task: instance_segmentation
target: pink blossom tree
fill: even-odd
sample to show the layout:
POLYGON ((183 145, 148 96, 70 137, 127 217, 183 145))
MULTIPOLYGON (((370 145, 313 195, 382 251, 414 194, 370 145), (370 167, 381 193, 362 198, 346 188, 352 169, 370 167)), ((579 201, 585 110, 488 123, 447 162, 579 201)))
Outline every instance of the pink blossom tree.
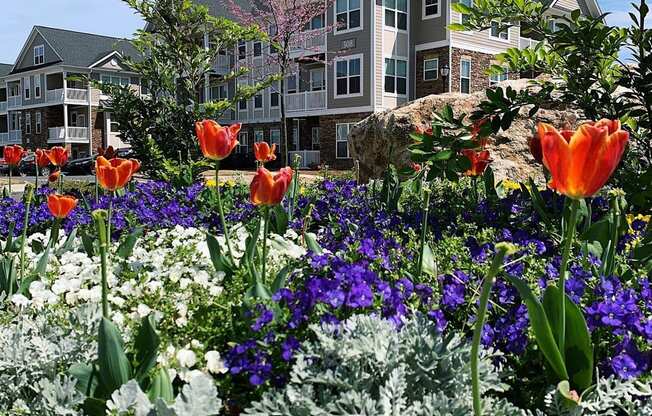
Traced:
POLYGON ((274 52, 267 55, 265 68, 269 69, 271 64, 278 67, 278 79, 280 77, 279 100, 281 124, 282 150, 282 164, 288 164, 288 144, 287 121, 285 98, 285 78, 298 67, 297 61, 308 60, 319 61, 319 57, 314 56, 318 49, 308 46, 298 49, 298 45, 308 45, 312 44, 311 40, 325 36, 333 27, 325 24, 327 10, 333 4, 334 0, 226 0, 226 4, 231 14, 242 24, 248 26, 256 26, 267 33, 274 52), (323 16, 323 24, 321 28, 310 30, 306 30, 314 19, 323 16))

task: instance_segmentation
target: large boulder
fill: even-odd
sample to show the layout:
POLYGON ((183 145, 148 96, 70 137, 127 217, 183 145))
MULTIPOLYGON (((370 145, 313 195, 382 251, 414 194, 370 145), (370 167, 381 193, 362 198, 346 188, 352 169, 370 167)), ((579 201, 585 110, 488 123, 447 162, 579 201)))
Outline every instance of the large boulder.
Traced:
MULTIPOLYGON (((433 119, 433 113, 441 111, 446 105, 451 105, 456 115, 463 113, 471 114, 486 97, 483 91, 475 94, 451 93, 427 96, 393 109, 371 115, 354 126, 350 131, 349 144, 352 158, 359 161, 360 178, 363 182, 382 176, 389 162, 400 168, 410 165, 407 147, 410 143, 409 133, 420 127, 429 127, 433 119)), ((492 138, 489 148, 493 160, 492 165, 497 180, 508 179, 523 181, 530 177, 539 183, 544 180, 541 167, 535 163, 529 151, 528 140, 532 135, 537 122, 544 121, 556 126, 569 125, 574 128, 583 119, 580 111, 568 109, 541 109, 533 119, 528 116, 529 108, 523 108, 508 131, 502 131, 492 138)), ((532 88, 527 80, 506 81, 501 86, 505 87, 510 86, 517 90, 532 88)))

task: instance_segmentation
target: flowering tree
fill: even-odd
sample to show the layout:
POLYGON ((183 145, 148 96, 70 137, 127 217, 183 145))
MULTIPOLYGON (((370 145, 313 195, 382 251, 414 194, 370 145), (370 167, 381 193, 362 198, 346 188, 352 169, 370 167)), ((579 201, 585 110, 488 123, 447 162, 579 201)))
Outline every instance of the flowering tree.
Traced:
POLYGON ((333 28, 324 24, 322 28, 307 31, 306 29, 314 18, 324 15, 334 0, 260 0, 249 2, 250 8, 246 8, 234 0, 227 0, 228 8, 236 19, 242 24, 248 26, 255 26, 262 30, 267 31, 273 52, 268 55, 264 67, 268 68, 272 65, 278 67, 278 73, 280 80, 279 99, 281 122, 281 133, 283 140, 281 164, 287 164, 288 147, 287 120, 285 101, 285 88, 284 81, 286 76, 292 73, 297 61, 304 59, 311 59, 315 60, 319 58, 307 57, 315 52, 310 47, 303 49, 297 49, 296 45, 311 44, 310 40, 323 36, 333 28))

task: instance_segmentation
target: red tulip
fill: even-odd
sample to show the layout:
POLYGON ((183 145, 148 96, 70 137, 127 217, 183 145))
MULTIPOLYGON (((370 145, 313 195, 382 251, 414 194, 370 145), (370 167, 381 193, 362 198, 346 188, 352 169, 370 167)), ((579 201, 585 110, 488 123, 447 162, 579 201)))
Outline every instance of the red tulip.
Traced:
POLYGON ((422 168, 421 164, 416 163, 412 162, 410 166, 411 166, 412 170, 413 170, 418 173, 419 172, 423 169, 422 168))
POLYGON ((254 205, 273 206, 279 204, 282 200, 288 189, 293 175, 293 170, 289 167, 282 168, 275 176, 263 167, 259 168, 250 185, 250 200, 254 205))
POLYGON ((464 173, 468 176, 481 176, 491 161, 489 151, 485 150, 478 152, 474 150, 470 149, 463 149, 462 151, 463 155, 467 157, 471 163, 471 168, 464 173))
POLYGON ((37 149, 35 152, 35 161, 36 165, 40 168, 46 167, 50 164, 50 160, 49 159, 46 151, 42 149, 37 149))
POLYGON ((273 144, 270 149, 270 145, 266 142, 258 142, 254 144, 254 154, 257 161, 264 163, 271 161, 276 160, 276 156, 275 154, 276 148, 276 144, 273 144))
POLYGON ((63 166, 67 163, 69 156, 68 150, 60 146, 55 146, 50 149, 47 153, 48 157, 53 165, 58 166, 63 166))
POLYGON ((48 180, 49 182, 53 183, 58 181, 61 173, 60 170, 57 170, 55 171, 49 175, 48 180))
POLYGON ((221 126, 216 122, 212 120, 205 120, 195 124, 196 134, 199 140, 200 147, 204 157, 213 160, 222 160, 228 157, 238 143, 237 137, 241 127, 240 123, 234 124, 228 127, 221 126))
POLYGON ((425 128, 425 129, 420 126, 417 126, 416 128, 416 132, 417 134, 432 135, 433 131, 432 126, 425 128))
POLYGON ((10 166, 17 166, 25 155, 26 153, 22 146, 18 145, 11 146, 4 146, 3 156, 6 163, 10 166))
POLYGON ((50 211, 53 216, 60 219, 66 218, 70 213, 76 206, 79 200, 71 196, 64 196, 56 194, 50 194, 48 197, 47 204, 50 211))
POLYGON ((133 169, 141 167, 138 161, 138 165, 130 160, 115 158, 108 160, 102 156, 99 156, 96 160, 96 171, 97 181, 104 190, 113 191, 124 187, 129 181, 135 172, 133 169))
POLYGON ((132 164, 132 174, 134 174, 141 170, 141 163, 139 160, 135 159, 130 159, 130 161, 132 164))
POLYGON ((596 123, 587 123, 580 126, 574 133, 559 131, 549 124, 540 123, 538 127, 538 135, 540 139, 544 165, 550 171, 552 178, 549 185, 554 190, 571 198, 578 199, 595 195, 604 185, 614 172, 620 161, 629 138, 629 133, 621 128, 620 121, 604 119, 596 123))
POLYGON ((489 120, 488 118, 484 118, 476 121, 472 124, 471 129, 472 140, 473 140, 477 143, 480 148, 486 148, 489 143, 489 138, 486 136, 481 136, 482 128, 489 120))

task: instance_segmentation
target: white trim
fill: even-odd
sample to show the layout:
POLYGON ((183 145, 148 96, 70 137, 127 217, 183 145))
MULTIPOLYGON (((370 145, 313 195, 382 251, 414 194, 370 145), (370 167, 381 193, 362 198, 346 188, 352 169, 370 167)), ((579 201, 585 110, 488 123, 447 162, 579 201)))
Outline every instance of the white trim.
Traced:
POLYGON ((33 47, 33 66, 42 65, 45 63, 45 48, 44 44, 40 44, 33 47), (39 56, 41 61, 37 63, 37 56, 39 56), (37 55, 37 50, 40 50, 41 54, 37 55))
MULTIPOLYGON (((392 55, 384 55, 383 58, 383 72, 382 70, 383 78, 383 96, 392 97, 404 98, 408 96, 409 75, 408 77, 409 71, 408 66, 409 58, 400 56, 392 55), (406 86, 406 90, 405 94, 400 94, 396 92, 392 93, 385 90, 385 83, 387 75, 386 70, 386 60, 388 59, 394 60, 395 72, 397 67, 397 61, 401 61, 405 62, 406 66, 405 76, 406 86)), ((399 78, 403 78, 395 74, 393 76, 395 79, 395 92, 397 89, 397 85, 396 80, 399 78)))
POLYGON ((42 96, 42 91, 41 78, 40 74, 36 74, 34 77, 34 98, 39 100, 42 96))
POLYGON ((348 138, 350 134, 351 126, 356 124, 360 121, 356 121, 354 122, 350 122, 336 123, 335 128, 336 126, 335 135, 336 133, 335 142, 335 153, 336 159, 343 160, 347 159, 351 159, 351 157, 348 138), (337 152, 338 144, 338 143, 345 142, 347 145, 347 157, 342 157, 338 156, 338 150, 337 152), (339 126, 347 125, 347 133, 346 140, 338 140, 338 132, 339 126))
POLYGON ((510 26, 506 27, 504 31, 500 31, 498 32, 498 36, 494 36, 492 32, 493 32, 493 24, 496 24, 498 28, 497 30, 501 28, 499 22, 493 21, 492 22, 492 27, 490 27, 488 31, 489 37, 492 40, 501 42, 506 43, 511 43, 510 28, 510 26), (506 33, 507 34, 507 38, 500 37, 501 32, 502 33, 506 33))
MULTIPOLYGON (((364 95, 364 55, 365 54, 361 53, 349 55, 336 57, 333 61, 333 78, 334 82, 333 95, 334 99, 350 98, 355 97, 360 97, 364 95), (359 59, 360 63, 360 92, 352 94, 351 93, 343 94, 344 95, 337 94, 337 63, 341 61, 347 61, 347 80, 351 77, 348 73, 348 62, 355 59, 359 59)), ((347 91, 349 90, 348 80, 347 82, 347 91)))
POLYGON ((423 72, 422 77, 423 81, 434 81, 439 79, 439 57, 435 58, 424 59, 423 62, 423 72), (434 78, 427 79, 426 76, 426 62, 430 62, 428 61, 436 61, 436 77, 434 78))
MULTIPOLYGON (((292 113, 292 118, 306 117, 311 116, 330 115, 334 115, 347 114, 369 112, 373 113, 375 110, 374 106, 370 105, 369 106, 353 107, 331 108, 312 110, 311 111, 295 112, 292 113)), ((254 122, 262 122, 257 120, 254 122)))
MULTIPOLYGON (((409 4, 410 0, 405 0, 407 9, 405 12, 401 11, 396 8, 389 8, 384 5, 385 0, 381 0, 382 4, 382 22, 383 30, 396 33, 408 33, 409 27, 410 16, 409 15, 409 4), (392 10, 395 14, 395 26, 387 25, 385 17, 386 17, 386 10, 392 10), (406 16, 406 29, 402 29, 398 28, 398 13, 404 13, 406 16)), ((399 1, 395 0, 395 4, 399 1)))
POLYGON ((438 48, 445 47, 450 45, 450 41, 448 39, 446 40, 431 42, 415 45, 415 52, 438 48))
POLYGON ((460 86, 459 92, 463 94, 471 94, 472 92, 472 84, 471 86, 472 78, 472 60, 468 58, 464 57, 461 57, 460 60, 459 78, 460 86), (464 62, 468 62, 469 66, 469 74, 468 78, 467 77, 463 77, 462 72, 462 65, 464 62), (467 79, 469 80, 469 89, 468 93, 466 92, 462 92, 462 81, 463 79, 467 79))
POLYGON ((503 47, 494 47, 496 48, 479 46, 472 42, 456 40, 451 43, 451 48, 461 49, 472 52, 477 52, 491 55, 495 55, 506 52, 509 47, 507 44, 503 47))
POLYGON ((106 60, 114 55, 116 55, 122 59, 122 55, 117 51, 112 51, 112 52, 108 54, 94 63, 89 66, 89 68, 93 68, 106 60))
POLYGON ((31 113, 25 113, 25 123, 24 128, 25 134, 31 135, 32 134, 32 130, 31 113))
MULTIPOLYGON (((333 19, 334 25, 333 36, 337 35, 355 32, 360 31, 364 29, 364 4, 366 0, 359 0, 360 5, 359 9, 360 13, 360 26, 358 27, 338 30, 337 17, 337 0, 335 0, 332 7, 333 11, 333 19)), ((348 7, 348 2, 351 0, 347 0, 347 26, 350 21, 349 15, 351 10, 348 7)))
POLYGON ((436 0, 438 5, 437 9, 439 9, 437 13, 433 15, 426 15, 426 0, 419 0, 422 4, 422 20, 427 20, 441 17, 441 12, 443 0, 436 0))
POLYGON ((32 44, 33 39, 37 33, 43 38, 45 42, 54 52, 61 61, 63 61, 63 59, 55 48, 51 44, 47 39, 37 28, 38 27, 33 27, 33 28, 29 35, 27 40, 24 44, 12 68, 12 73, 16 69, 16 65, 22 60, 24 54, 26 53, 28 45, 32 44))
POLYGON ((39 111, 35 113, 35 134, 41 134, 42 130, 42 113, 39 111))
POLYGON ((22 90, 22 96, 24 101, 32 100, 31 99, 32 96, 31 91, 31 83, 30 76, 25 76, 27 77, 23 77, 21 84, 22 90))

